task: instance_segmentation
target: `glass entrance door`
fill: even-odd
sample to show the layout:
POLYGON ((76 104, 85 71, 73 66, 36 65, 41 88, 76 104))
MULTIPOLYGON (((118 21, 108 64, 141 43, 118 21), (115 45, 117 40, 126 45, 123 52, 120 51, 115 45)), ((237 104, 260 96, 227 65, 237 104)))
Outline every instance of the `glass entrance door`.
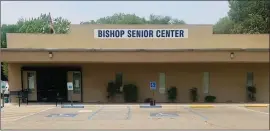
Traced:
POLYGON ((69 91, 68 94, 68 98, 69 102, 71 99, 71 95, 72 95, 72 99, 73 101, 82 102, 82 98, 81 100, 82 94, 81 95, 82 91, 81 89, 82 85, 82 82, 81 84, 82 79, 81 76, 81 72, 79 71, 68 71, 68 82, 72 82, 73 84, 73 96, 69 91))
POLYGON ((24 85, 23 89, 27 89, 28 91, 28 100, 31 101, 37 101, 37 90, 36 86, 37 88, 36 83, 36 72, 34 71, 25 71, 23 72, 24 78, 24 85))

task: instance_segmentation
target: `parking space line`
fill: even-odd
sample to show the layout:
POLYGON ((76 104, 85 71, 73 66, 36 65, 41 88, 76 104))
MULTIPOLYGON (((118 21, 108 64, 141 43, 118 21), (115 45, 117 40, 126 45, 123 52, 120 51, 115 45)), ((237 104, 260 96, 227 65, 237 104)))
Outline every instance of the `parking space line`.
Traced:
POLYGON ((208 118, 205 116, 197 112, 196 112, 189 108, 183 108, 186 109, 191 113, 198 116, 204 120, 204 121, 208 121, 208 118))
POLYGON ((236 108, 248 111, 259 113, 269 115, 269 113, 255 110, 250 109, 243 107, 236 107, 236 108))
POLYGON ((15 121, 28 117, 41 113, 49 110, 54 108, 56 107, 50 107, 52 108, 48 108, 35 113, 31 113, 31 114, 20 117, 19 118, 14 120, 15 121))
POLYGON ((127 105, 128 111, 127 115, 126 120, 129 120, 131 116, 131 108, 128 106, 127 105))
POLYGON ((103 109, 104 109, 104 105, 103 107, 101 107, 96 111, 89 116, 88 119, 89 120, 90 120, 98 113, 103 109))

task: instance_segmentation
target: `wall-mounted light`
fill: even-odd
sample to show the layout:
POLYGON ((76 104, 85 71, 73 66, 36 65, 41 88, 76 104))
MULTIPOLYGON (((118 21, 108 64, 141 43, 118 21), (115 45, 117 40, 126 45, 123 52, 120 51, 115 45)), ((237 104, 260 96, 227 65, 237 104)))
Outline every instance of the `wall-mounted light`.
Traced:
POLYGON ((234 52, 231 52, 230 54, 230 58, 233 59, 234 59, 235 55, 234 52))
POLYGON ((49 58, 52 58, 53 57, 53 53, 51 52, 49 52, 49 58))

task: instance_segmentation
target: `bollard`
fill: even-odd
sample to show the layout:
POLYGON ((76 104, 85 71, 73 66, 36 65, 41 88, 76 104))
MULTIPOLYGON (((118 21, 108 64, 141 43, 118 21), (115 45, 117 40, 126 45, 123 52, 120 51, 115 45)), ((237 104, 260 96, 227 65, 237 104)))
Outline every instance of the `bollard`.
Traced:
POLYGON ((150 101, 150 106, 153 106, 153 100, 150 101))
POLYGON ((20 106, 20 97, 19 99, 19 108, 20 106))

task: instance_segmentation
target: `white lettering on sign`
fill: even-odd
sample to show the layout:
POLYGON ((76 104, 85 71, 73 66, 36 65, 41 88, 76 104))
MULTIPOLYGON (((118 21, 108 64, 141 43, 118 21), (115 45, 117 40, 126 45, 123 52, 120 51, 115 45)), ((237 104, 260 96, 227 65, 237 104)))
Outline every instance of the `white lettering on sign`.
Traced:
POLYGON ((162 39, 167 38, 165 39, 172 38, 188 38, 188 29, 95 29, 94 32, 94 36, 95 38, 110 39, 116 39, 131 38, 136 39, 149 38, 153 38, 158 39, 158 38, 162 39))

